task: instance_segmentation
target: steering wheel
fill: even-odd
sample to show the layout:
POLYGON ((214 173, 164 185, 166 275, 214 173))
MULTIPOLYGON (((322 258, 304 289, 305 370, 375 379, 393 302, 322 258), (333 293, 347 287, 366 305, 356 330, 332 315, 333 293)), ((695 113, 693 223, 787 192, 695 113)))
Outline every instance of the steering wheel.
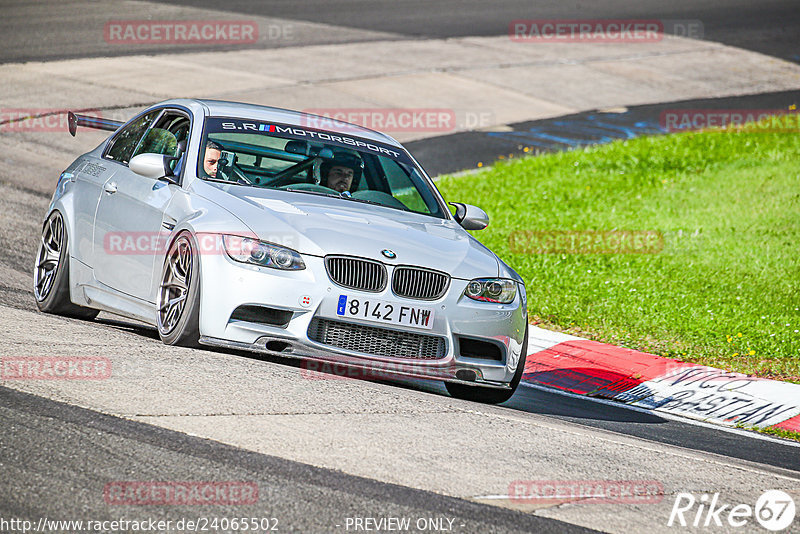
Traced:
POLYGON ((268 185, 271 187, 279 187, 291 184, 290 178, 314 165, 318 157, 311 157, 287 168, 279 172, 273 176, 273 181, 268 185))
POLYGON ((224 168, 218 168, 218 174, 222 174, 225 180, 253 185, 260 185, 260 180, 255 180, 246 174, 235 162, 230 165, 231 174, 225 172, 224 168))

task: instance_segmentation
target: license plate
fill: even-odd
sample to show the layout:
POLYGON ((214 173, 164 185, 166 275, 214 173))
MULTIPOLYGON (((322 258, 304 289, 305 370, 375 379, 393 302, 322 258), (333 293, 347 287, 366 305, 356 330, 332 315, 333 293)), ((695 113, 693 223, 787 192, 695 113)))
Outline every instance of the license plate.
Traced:
POLYGON ((354 298, 347 295, 340 295, 337 308, 337 315, 347 318, 356 318, 376 323, 406 326, 432 330, 434 315, 433 309, 423 307, 404 305, 394 302, 388 302, 375 299, 354 298))

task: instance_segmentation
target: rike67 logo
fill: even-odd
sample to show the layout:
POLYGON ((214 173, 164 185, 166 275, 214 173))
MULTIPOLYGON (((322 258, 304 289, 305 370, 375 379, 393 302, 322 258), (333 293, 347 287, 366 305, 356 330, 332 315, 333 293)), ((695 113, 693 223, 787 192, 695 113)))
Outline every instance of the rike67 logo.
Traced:
POLYGON ((746 504, 734 505, 720 502, 720 493, 702 494, 699 498, 690 493, 678 493, 675 500, 667 525, 687 527, 747 527, 748 532, 754 531, 753 519, 765 529, 775 532, 782 531, 792 525, 796 514, 795 502, 790 495, 780 490, 768 490, 759 497, 753 506, 746 504))

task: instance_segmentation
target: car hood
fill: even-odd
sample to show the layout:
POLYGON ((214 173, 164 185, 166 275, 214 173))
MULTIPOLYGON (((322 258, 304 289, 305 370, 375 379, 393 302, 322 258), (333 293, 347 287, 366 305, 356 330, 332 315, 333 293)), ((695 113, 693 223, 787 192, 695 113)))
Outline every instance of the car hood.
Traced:
POLYGON ((289 247, 301 253, 315 256, 342 255, 370 258, 387 264, 423 266, 448 273, 455 278, 469 279, 484 276, 498 276, 499 266, 496 256, 459 226, 456 222, 375 205, 305 193, 280 191, 208 182, 196 182, 193 187, 197 193, 225 209, 242 221, 262 240, 289 247), (396 259, 390 260, 381 254, 386 248, 396 253, 396 259))

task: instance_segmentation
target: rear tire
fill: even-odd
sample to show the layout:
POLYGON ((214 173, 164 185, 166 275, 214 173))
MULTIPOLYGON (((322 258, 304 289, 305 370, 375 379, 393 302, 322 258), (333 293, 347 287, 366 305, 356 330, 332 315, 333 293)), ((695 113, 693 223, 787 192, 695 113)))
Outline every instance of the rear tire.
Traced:
POLYGON ((200 293, 199 258, 194 240, 189 232, 182 232, 171 244, 165 259, 156 304, 157 328, 162 342, 166 344, 193 347, 199 347, 199 321, 200 293))
POLYGON ((34 270, 34 295, 37 306, 42 312, 90 320, 95 318, 100 311, 71 303, 69 283, 69 271, 68 236, 62 215, 57 211, 53 211, 44 222, 34 270))
POLYGON ((515 373, 510 383, 510 389, 499 389, 477 386, 471 386, 458 383, 445 382, 445 386, 450 395, 459 399, 488 404, 500 404, 510 399, 515 392, 521 380, 524 370, 526 359, 528 343, 528 327, 527 324, 522 345, 522 350, 519 362, 515 373))

